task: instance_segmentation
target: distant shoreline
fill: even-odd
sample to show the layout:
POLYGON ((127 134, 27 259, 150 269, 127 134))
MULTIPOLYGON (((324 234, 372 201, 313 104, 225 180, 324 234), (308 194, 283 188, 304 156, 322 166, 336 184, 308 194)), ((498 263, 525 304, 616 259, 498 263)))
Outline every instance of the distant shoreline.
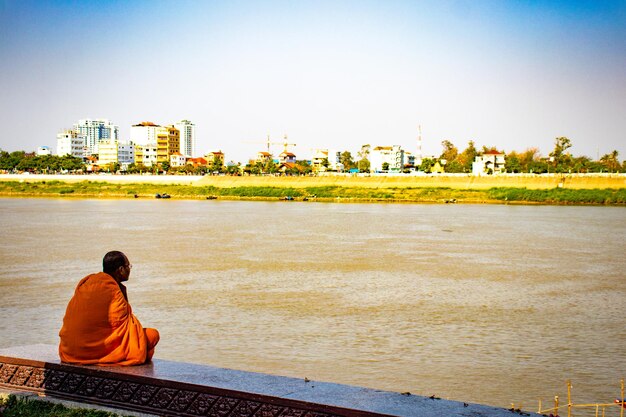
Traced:
POLYGON ((237 177, 225 176, 79 175, 0 175, 0 196, 11 197, 132 198, 155 198, 156 194, 166 193, 174 199, 204 199, 274 201, 278 200, 299 201, 382 203, 442 203, 491 204, 538 204, 626 206, 626 174, 601 175, 502 176, 480 177, 452 175, 430 176, 357 176, 282 177, 264 176, 237 177))

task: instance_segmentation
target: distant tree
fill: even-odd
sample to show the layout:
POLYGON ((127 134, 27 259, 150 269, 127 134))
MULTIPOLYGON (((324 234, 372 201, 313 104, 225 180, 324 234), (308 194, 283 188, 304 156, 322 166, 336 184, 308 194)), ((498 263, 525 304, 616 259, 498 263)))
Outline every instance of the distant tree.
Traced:
POLYGON ((549 171, 549 166, 547 162, 545 161, 538 160, 536 161, 531 161, 528 166, 528 172, 537 174, 546 173, 549 171))
POLYGON ((571 154, 565 152, 572 146, 572 145, 570 140, 566 137, 557 137, 555 140, 555 146, 553 151, 549 155, 552 159, 551 158, 552 165, 557 172, 564 172, 571 168, 571 164, 572 160, 571 154))
POLYGON ((361 149, 357 154, 360 160, 361 159, 368 159, 369 157, 370 152, 371 148, 371 145, 367 144, 361 146, 361 149))
POLYGON ((574 159, 573 157, 569 152, 561 157, 560 163, 556 166, 555 171, 555 172, 559 173, 572 172, 574 164, 574 159))
POLYGON ((446 164, 445 167, 445 172, 454 173, 461 173, 465 172, 465 168, 464 167, 458 160, 459 159, 456 159, 451 162, 446 164))
POLYGON ((539 152, 537 148, 529 148, 521 154, 519 154, 519 158, 521 167, 521 172, 531 172, 530 166, 536 161, 540 161, 540 156, 539 152))
POLYGON ((618 151, 614 149, 611 153, 603 155, 600 159, 600 161, 606 168, 607 172, 619 172, 621 168, 620 163, 618 159, 618 151))
POLYGON ((208 167, 204 166, 195 166, 194 169, 193 173, 196 175, 206 175, 208 171, 208 167))
POLYGON ((61 169, 69 171, 75 171, 84 169, 84 161, 80 158, 69 155, 64 156, 60 157, 60 163, 61 169))
POLYGON ((431 173, 431 170, 434 165, 436 161, 434 159, 428 158, 423 158, 419 170, 425 173, 431 173))
POLYGON ((329 169, 330 163, 328 159, 328 158, 323 158, 321 162, 321 164, 327 171, 328 167, 329 169))
POLYGON ((34 158, 25 156, 25 157, 20 160, 15 168, 16 170, 21 171, 34 172, 36 168, 36 162, 34 158))
POLYGON ((299 166, 299 174, 303 174, 304 175, 309 174, 312 172, 313 168, 310 163, 306 160, 297 160, 295 165, 299 166))
POLYGON ((21 160, 25 158, 25 151, 16 151, 10 153, 3 151, 0 157, 0 169, 4 170, 11 171, 16 169, 21 160))
POLYGON ((259 175, 262 171, 263 166, 260 162, 257 162, 253 163, 248 163, 244 168, 244 173, 246 173, 250 175, 259 175))
POLYGON ((389 164, 388 162, 384 162, 382 165, 382 170, 384 171, 388 171, 389 169, 389 164))
POLYGON ((506 157, 505 162, 505 168, 506 172, 513 173, 518 173, 522 172, 522 167, 519 156, 515 151, 511 151, 506 157))
POLYGON ((497 147, 493 146, 489 147, 487 146, 483 146, 482 149, 481 153, 483 154, 485 153, 492 152, 505 153, 497 149, 497 147))
POLYGON ((585 172, 590 173, 597 173, 606 172, 606 168, 604 164, 599 161, 589 161, 585 166, 585 172))
POLYGON ((268 173, 272 174, 278 172, 278 167, 274 161, 270 159, 266 163, 263 170, 264 173, 268 173))
POLYGON ((361 149, 357 153, 359 159, 356 163, 356 167, 362 172, 370 172, 370 165, 369 156, 371 147, 369 144, 361 145, 361 149))
POLYGON ((448 162, 454 161, 457 158, 458 154, 458 149, 454 146, 452 142, 448 140, 445 140, 441 142, 441 143, 443 147, 443 151, 440 156, 440 159, 445 160, 448 162))
POLYGON ((216 173, 221 173, 225 171, 225 167, 224 167, 222 158, 217 157, 213 157, 209 164, 208 169, 211 173, 218 172, 216 173))
POLYGON ((354 164, 351 153, 348 151, 344 151, 340 156, 340 163, 343 164, 344 168, 346 171, 350 169, 354 166, 354 164))
POLYGON ((228 165, 226 168, 225 172, 229 175, 239 175, 240 171, 240 166, 238 165, 228 165))
POLYGON ((572 163, 572 171, 575 172, 580 173, 584 173, 589 172, 589 165, 591 161, 589 157, 585 156, 579 156, 581 157, 577 157, 573 158, 572 163))
POLYGON ((10 153, 4 151, 0 151, 0 170, 12 171, 16 170, 27 171, 35 173, 40 173, 57 172, 62 170, 74 172, 79 171, 84 169, 83 159, 74 157, 70 155, 61 156, 53 155, 34 155, 34 153, 26 153, 23 151, 18 151, 10 153))
POLYGON ((182 172, 186 174, 193 174, 194 172, 194 168, 192 164, 185 164, 184 166, 180 167, 179 172, 182 172))
POLYGON ((358 161, 357 166, 360 172, 369 172, 370 170, 370 162, 367 158, 363 158, 358 161))
POLYGON ((150 171, 150 167, 144 165, 144 164, 140 162, 135 164, 138 172, 141 173, 145 173, 150 171))
POLYGON ((463 167, 463 172, 472 172, 472 164, 475 160, 475 159, 478 154, 478 152, 473 141, 470 140, 466 149, 462 153, 458 155, 457 160, 463 167))
POLYGON ((170 170, 170 163, 167 161, 165 161, 160 164, 161 171, 166 172, 170 170))
POLYGON ((297 176, 301 175, 300 165, 297 165, 297 164, 285 170, 286 175, 297 176))

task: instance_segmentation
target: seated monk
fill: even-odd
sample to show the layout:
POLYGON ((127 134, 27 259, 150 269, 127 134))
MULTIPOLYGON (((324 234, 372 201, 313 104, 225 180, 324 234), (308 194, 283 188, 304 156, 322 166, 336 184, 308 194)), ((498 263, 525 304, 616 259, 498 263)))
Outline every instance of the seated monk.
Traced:
POLYGON ((157 329, 148 328, 144 329, 139 321, 133 314, 127 296, 126 287, 121 283, 128 280, 132 266, 123 252, 113 251, 105 255, 103 261, 103 272, 88 275, 79 282, 67 307, 60 333, 59 355, 62 362, 66 363, 86 365, 136 365, 149 362, 154 354, 154 349, 160 339, 157 329))

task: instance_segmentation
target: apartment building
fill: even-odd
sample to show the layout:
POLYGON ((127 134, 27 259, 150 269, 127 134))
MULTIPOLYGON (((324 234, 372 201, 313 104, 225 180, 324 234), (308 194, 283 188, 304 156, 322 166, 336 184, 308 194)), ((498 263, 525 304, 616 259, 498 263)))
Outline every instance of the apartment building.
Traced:
POLYGON ((122 143, 115 141, 102 141, 99 146, 99 151, 98 166, 104 167, 110 164, 119 163, 121 170, 123 171, 127 170, 129 165, 135 162, 135 148, 133 144, 122 143))
POLYGON ((395 145, 391 146, 379 146, 372 149, 369 156, 370 164, 370 171, 375 172, 383 172, 383 165, 388 164, 387 172, 402 172, 404 165, 404 152, 399 145, 395 145))
POLYGON ((118 141, 106 140, 108 141, 103 141, 99 144, 98 163, 99 166, 104 168, 109 166, 112 164, 118 163, 118 141))
POLYGON ((182 120, 182 121, 175 123, 174 126, 179 131, 180 139, 180 148, 179 152, 188 157, 195 157, 195 124, 194 124, 188 120, 182 120))
POLYGON ((86 150, 86 155, 97 154, 99 153, 99 144, 104 141, 119 141, 119 126, 112 124, 108 119, 81 119, 72 127, 78 136, 84 137, 86 150))
POLYGON ((135 154, 134 145, 131 143, 118 143, 118 161, 123 171, 127 170, 129 165, 135 162, 135 154))
POLYGON ((141 163, 146 166, 151 166, 157 163, 169 162, 171 155, 180 151, 180 132, 174 125, 166 126, 158 125, 152 122, 144 121, 131 127, 130 142, 137 146, 136 157, 136 161, 141 163), (139 151, 141 158, 137 158, 137 151, 139 151))
POLYGON ((87 156, 87 148, 85 144, 86 140, 84 136, 78 133, 74 130, 67 129, 57 134, 57 155, 60 156, 69 155, 80 158, 83 158, 87 156))
POLYGON ((138 124, 131 126, 130 136, 130 140, 133 144, 143 146, 150 144, 157 144, 157 133, 161 126, 149 121, 145 121, 138 124))
POLYGON ((340 161, 341 157, 341 153, 340 151, 325 149, 316 149, 313 154, 311 162, 314 171, 318 172, 322 172, 327 170, 340 172, 343 171, 344 167, 340 161), (327 161, 327 166, 325 166, 325 161, 327 161))
POLYGON ((139 164, 140 163, 147 167, 157 164, 157 143, 151 143, 144 146, 139 145, 135 145, 135 162, 139 164))

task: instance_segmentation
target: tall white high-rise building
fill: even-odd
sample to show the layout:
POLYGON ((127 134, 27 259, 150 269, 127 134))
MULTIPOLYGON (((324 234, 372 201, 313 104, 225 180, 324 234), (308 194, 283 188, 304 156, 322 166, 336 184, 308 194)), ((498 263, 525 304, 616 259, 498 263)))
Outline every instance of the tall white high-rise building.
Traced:
POLYGON ((85 145, 88 155, 99 153, 98 146, 101 141, 119 141, 119 127, 112 124, 108 119, 84 119, 77 121, 79 122, 73 126, 77 134, 85 138, 85 145))
POLYGON ((183 120, 174 124, 174 126, 180 131, 180 153, 187 157, 195 157, 195 125, 188 120, 183 120))
POLYGON ((70 155, 76 157, 82 158, 86 157, 85 153, 86 149, 85 142, 85 137, 79 134, 74 130, 65 130, 57 134, 57 155, 59 156, 70 155))

